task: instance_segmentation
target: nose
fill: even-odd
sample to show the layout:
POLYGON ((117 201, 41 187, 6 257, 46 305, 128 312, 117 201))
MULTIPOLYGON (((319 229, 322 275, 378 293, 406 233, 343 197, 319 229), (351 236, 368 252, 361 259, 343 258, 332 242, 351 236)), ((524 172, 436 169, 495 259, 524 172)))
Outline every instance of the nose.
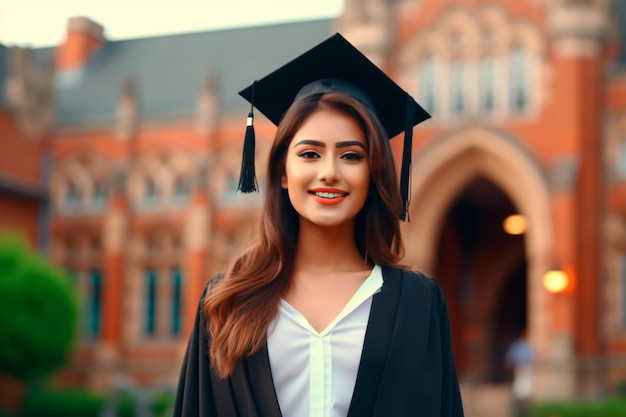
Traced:
POLYGON ((320 167, 317 178, 320 181, 328 183, 333 183, 339 181, 339 173, 337 165, 337 161, 333 158, 325 158, 321 164, 319 165, 320 167))

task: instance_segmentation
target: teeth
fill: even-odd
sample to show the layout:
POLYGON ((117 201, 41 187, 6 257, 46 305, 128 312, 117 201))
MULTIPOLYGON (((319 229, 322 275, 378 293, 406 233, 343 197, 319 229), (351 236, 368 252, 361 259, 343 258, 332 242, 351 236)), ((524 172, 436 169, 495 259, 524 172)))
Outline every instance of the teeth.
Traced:
POLYGON ((338 198, 343 196, 343 194, 337 193, 319 192, 314 192, 313 194, 320 197, 325 198, 338 198))

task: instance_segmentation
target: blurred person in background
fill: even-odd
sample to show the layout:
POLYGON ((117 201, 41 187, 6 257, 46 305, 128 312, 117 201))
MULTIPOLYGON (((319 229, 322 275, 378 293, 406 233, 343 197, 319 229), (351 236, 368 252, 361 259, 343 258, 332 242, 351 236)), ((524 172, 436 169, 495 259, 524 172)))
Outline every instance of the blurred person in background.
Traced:
POLYGON ((534 355, 532 347, 528 341, 525 329, 516 340, 514 340, 507 351, 506 360, 507 365, 511 368, 513 373, 512 392, 513 412, 515 417, 522 417, 527 416, 532 392, 532 367, 534 360, 534 355))
MULTIPOLYGON (((463 411, 451 346, 448 313, 442 290, 435 281, 399 265, 403 252, 399 223, 406 215, 412 127, 430 116, 416 102, 338 33, 239 93, 279 127, 269 157, 264 204, 255 239, 244 252, 234 258, 225 273, 211 279, 203 296, 181 370, 174 416, 231 416, 336 417, 387 416, 460 417, 463 411), (400 187, 388 139, 404 131, 405 138, 400 187)), ((253 115, 250 110, 239 190, 255 192, 253 115)))

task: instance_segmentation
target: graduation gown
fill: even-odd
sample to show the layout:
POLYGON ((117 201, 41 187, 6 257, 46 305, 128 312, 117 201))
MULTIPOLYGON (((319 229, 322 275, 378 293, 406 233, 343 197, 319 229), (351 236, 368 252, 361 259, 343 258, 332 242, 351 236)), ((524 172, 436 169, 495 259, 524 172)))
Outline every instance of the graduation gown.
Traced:
MULTIPOLYGON (((390 267, 382 267, 384 284, 379 293, 374 294, 355 386, 347 417, 396 417, 409 416, 432 417, 463 417, 462 405, 451 347, 448 313, 443 293, 436 282, 418 273, 390 267)), ((174 417, 282 417, 273 384, 268 354, 266 345, 256 354, 240 361, 230 376, 222 381, 210 368, 209 346, 210 337, 201 318, 199 309, 183 362, 175 402, 174 417)))

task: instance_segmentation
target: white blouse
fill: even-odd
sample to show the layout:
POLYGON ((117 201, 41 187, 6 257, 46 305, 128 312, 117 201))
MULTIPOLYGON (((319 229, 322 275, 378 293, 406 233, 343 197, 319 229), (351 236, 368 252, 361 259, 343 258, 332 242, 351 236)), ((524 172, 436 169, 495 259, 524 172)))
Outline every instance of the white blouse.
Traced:
POLYGON ((373 296, 383 285, 382 269, 377 265, 336 318, 320 334, 311 326, 303 315, 282 299, 278 315, 269 329, 267 342, 272 376, 281 412, 283 417, 346 417, 354 388, 373 296))

